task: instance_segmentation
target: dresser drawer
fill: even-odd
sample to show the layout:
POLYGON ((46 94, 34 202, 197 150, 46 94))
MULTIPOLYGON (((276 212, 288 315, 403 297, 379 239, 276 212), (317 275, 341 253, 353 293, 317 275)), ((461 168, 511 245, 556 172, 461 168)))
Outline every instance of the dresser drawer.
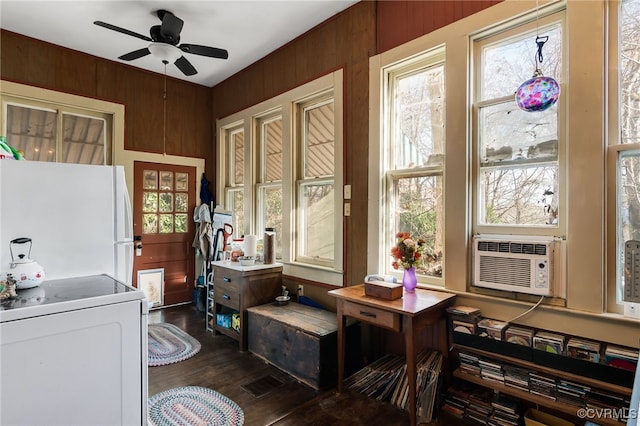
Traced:
POLYGON ((243 272, 234 270, 228 268, 214 267, 214 286, 221 282, 231 283, 239 286, 243 278, 243 272))
POLYGON ((240 306, 240 295, 241 283, 232 281, 228 282, 222 279, 218 280, 215 280, 214 287, 214 296, 215 302, 238 310, 240 306))
POLYGON ((367 323, 396 331, 400 331, 400 316, 399 314, 368 306, 362 304, 354 303, 345 300, 343 303, 343 314, 367 323))

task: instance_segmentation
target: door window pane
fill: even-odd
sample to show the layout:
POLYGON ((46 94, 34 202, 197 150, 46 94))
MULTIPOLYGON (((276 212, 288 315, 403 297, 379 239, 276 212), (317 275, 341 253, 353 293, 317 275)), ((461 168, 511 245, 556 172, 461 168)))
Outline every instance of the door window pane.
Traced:
POLYGON ((158 212, 158 193, 154 192, 149 192, 145 191, 143 194, 143 212, 158 212))
POLYGON ((162 171, 160 174, 160 190, 166 191, 170 191, 174 189, 173 182, 173 172, 167 171, 162 171))
POLYGON ((188 175, 187 173, 183 173, 177 172, 175 175, 176 183, 175 187, 176 191, 188 191, 188 175))
POLYGON ((162 233, 172 233, 174 228, 173 225, 174 216, 171 214, 161 214, 160 217, 160 227, 159 232, 162 233))
POLYGON ((175 196, 175 211, 178 212, 186 212, 188 208, 188 194, 184 193, 176 193, 175 196))
POLYGON ((158 216, 155 214, 143 214, 143 234, 154 234, 158 232, 158 216))
POLYGON ((159 211, 162 212, 172 212, 173 210, 173 194, 171 193, 161 193, 160 196, 159 211))
POLYGON ((183 233, 187 232, 188 228, 188 215, 184 214, 175 214, 174 216, 175 220, 174 227, 174 232, 179 233, 183 233))
POLYGON ((143 174, 144 178, 143 185, 143 189, 149 190, 153 190, 158 189, 158 183, 157 185, 158 176, 158 172, 155 170, 144 170, 143 174))

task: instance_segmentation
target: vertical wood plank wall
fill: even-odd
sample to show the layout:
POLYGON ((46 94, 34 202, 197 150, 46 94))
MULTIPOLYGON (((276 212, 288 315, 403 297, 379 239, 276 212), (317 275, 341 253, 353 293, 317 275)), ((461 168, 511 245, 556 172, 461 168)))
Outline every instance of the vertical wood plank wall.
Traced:
POLYGON ((4 30, 0 30, 0 77, 5 80, 117 103, 125 104, 125 148, 138 151, 186 156, 206 159, 206 173, 210 180, 213 175, 211 101, 211 88, 167 77, 167 111, 166 146, 163 146, 163 105, 164 75, 149 72, 130 66, 61 47, 4 30))
MULTIPOLYGON (((345 117, 344 152, 345 184, 352 185, 351 216, 345 219, 345 285, 361 283, 366 273, 367 213, 368 139, 368 120, 369 98, 368 94, 369 58, 497 3, 502 0, 460 1, 428 1, 362 1, 330 19, 238 73, 213 88, 213 114, 214 120, 245 109, 302 84, 340 68, 344 69, 345 93, 345 117)), ((312 289, 311 297, 316 297, 329 306, 334 303, 331 298, 312 289)))
MULTIPOLYGON (((345 183, 352 186, 352 216, 345 219, 345 285, 360 283, 366 273, 365 249, 367 241, 368 110, 369 106, 368 86, 370 57, 500 2, 500 0, 442 0, 402 1, 362 1, 331 18, 214 87, 210 88, 167 77, 167 145, 163 146, 163 98, 164 76, 160 73, 152 73, 124 64, 99 58, 0 29, 0 78, 15 82, 125 104, 125 148, 133 150, 205 158, 207 176, 211 182, 215 174, 215 120, 253 105, 337 69, 344 69, 345 98, 344 161, 345 183)), ((332 299, 325 295, 330 305, 332 299)))

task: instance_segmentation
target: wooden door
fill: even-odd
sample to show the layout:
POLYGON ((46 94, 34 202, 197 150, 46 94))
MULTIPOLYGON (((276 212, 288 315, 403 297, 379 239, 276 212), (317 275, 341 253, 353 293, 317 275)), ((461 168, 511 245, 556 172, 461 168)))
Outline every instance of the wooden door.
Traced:
POLYGON ((153 270, 162 268, 164 273, 164 282, 162 296, 162 305, 169 305, 191 301, 194 284, 195 252, 193 247, 194 231, 193 212, 196 205, 196 169, 192 167, 161 164, 135 161, 134 166, 133 226, 134 234, 134 285, 138 286, 138 271, 153 270))

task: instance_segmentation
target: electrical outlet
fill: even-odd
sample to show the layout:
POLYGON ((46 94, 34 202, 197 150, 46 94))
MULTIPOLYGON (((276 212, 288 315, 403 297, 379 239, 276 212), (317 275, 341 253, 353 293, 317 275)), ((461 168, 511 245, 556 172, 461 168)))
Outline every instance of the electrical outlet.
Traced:
POLYGON ((351 214, 351 208, 350 203, 345 203, 344 206, 344 216, 350 216, 351 214))
POLYGON ((298 297, 303 296, 304 296, 304 286, 300 284, 299 283, 297 291, 298 293, 298 297))

